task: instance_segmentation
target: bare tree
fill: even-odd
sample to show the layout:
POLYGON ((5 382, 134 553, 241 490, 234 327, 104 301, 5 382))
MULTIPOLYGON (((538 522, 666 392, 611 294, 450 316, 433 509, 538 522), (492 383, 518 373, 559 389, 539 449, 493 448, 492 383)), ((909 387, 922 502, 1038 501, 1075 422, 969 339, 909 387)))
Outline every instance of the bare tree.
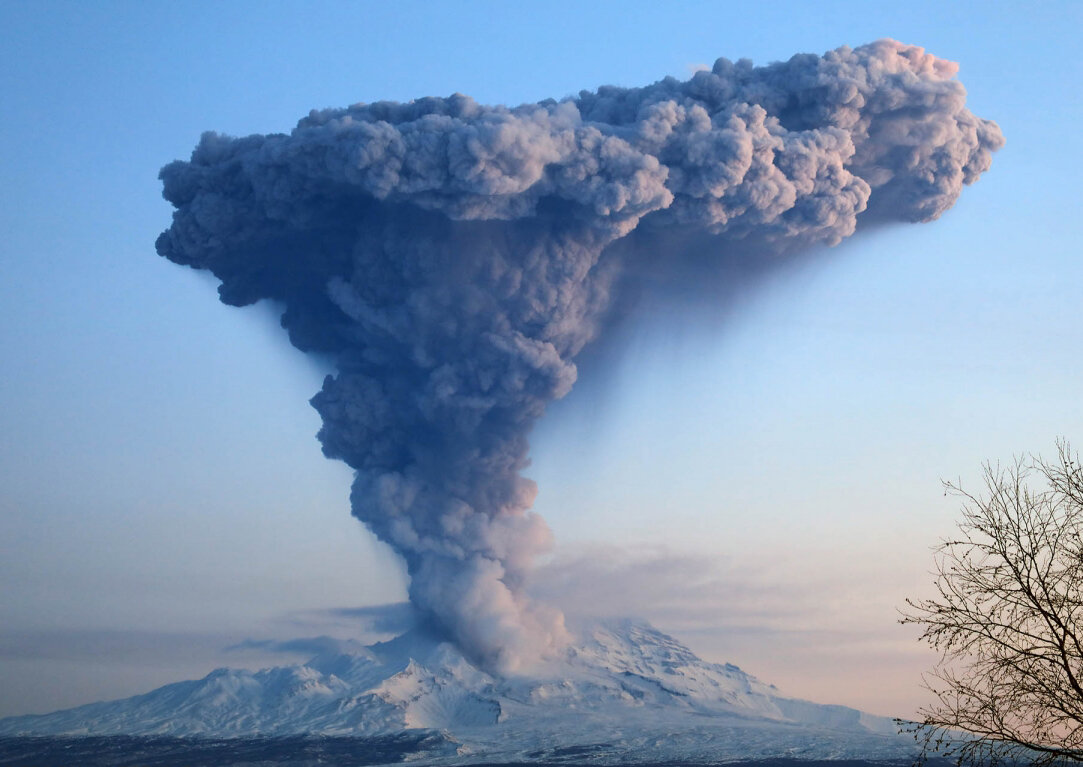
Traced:
POLYGON ((1059 441, 1056 460, 1018 459, 1008 468, 984 465, 985 494, 977 495, 964 491, 959 483, 945 483, 945 491, 964 499, 958 537, 943 542, 936 550, 936 598, 908 601, 902 622, 922 625, 922 639, 940 652, 939 663, 923 680, 937 701, 919 712, 923 720, 909 725, 921 745, 923 756, 942 755, 967 765, 1019 762, 1041 765, 1083 762, 1083 473, 1067 442, 1059 441))

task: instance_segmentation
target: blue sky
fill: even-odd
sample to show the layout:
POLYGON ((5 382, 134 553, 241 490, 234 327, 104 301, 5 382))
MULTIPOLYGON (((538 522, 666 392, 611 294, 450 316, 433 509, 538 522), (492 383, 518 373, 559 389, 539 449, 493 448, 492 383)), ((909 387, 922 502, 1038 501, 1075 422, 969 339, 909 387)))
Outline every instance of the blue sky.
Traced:
POLYGON ((951 529, 958 505, 940 494, 940 477, 976 479, 981 461, 1051 449, 1056 436, 1083 439, 1078 393, 1083 374, 1078 201, 1081 64, 1073 52, 1083 5, 976 3, 375 3, 23 3, 0 1, 0 81, 5 97, 0 198, 0 542, 0 714, 33 712, 137 692, 215 667, 283 660, 222 650, 246 638, 278 638, 360 630, 331 620, 331 609, 397 601, 405 596, 401 566, 348 515, 349 470, 320 456, 317 414, 307 404, 325 372, 288 346, 269 310, 222 307, 211 280, 157 258, 152 244, 172 213, 160 195, 158 168, 189 153, 204 129, 234 134, 286 131, 312 108, 463 92, 482 102, 521 103, 608 84, 635 85, 689 73, 723 55, 762 63, 892 36, 958 62, 972 112, 998 121, 1008 141, 988 173, 937 223, 869 232, 770 277, 729 305, 634 320, 619 349, 581 365, 581 385, 552 409, 535 433, 531 475, 542 486, 537 508, 553 526, 559 546, 545 572, 583 573, 579 588, 538 587, 575 607, 612 591, 605 579, 632 579, 642 594, 611 606, 647 616, 711 659, 731 661, 796 695, 906 715, 923 699, 917 677, 932 660, 894 620, 903 598, 928 588, 929 547, 951 529))

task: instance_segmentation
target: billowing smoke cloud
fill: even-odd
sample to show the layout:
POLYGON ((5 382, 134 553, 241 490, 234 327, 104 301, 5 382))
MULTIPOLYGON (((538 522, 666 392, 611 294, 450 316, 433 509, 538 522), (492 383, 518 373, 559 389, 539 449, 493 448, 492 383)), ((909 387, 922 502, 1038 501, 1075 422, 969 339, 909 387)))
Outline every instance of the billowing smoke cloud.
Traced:
POLYGON ((654 271, 681 260, 680 244, 696 236, 720 260, 740 242, 781 251, 835 243, 854 232, 860 216, 923 222, 937 217, 986 169, 1003 140, 996 125, 969 113, 953 64, 892 40, 761 67, 721 59, 686 82, 670 78, 640 89, 607 87, 572 98, 510 108, 479 105, 464 95, 311 112, 291 133, 237 138, 205 133, 190 159, 163 168, 164 195, 176 208, 172 225, 157 241, 158 252, 175 262, 214 272, 222 301, 239 307, 266 298, 283 304, 282 323, 295 347, 333 357, 337 371, 311 401, 325 422, 319 434, 324 452, 353 466, 352 512, 406 559, 412 602, 478 661, 506 670, 564 640, 562 616, 525 599, 523 583, 532 561, 552 543, 545 523, 529 511, 537 488, 520 474, 527 464, 528 432, 550 402, 568 393, 576 378, 575 356, 599 334, 628 250, 608 245, 649 240, 654 271))

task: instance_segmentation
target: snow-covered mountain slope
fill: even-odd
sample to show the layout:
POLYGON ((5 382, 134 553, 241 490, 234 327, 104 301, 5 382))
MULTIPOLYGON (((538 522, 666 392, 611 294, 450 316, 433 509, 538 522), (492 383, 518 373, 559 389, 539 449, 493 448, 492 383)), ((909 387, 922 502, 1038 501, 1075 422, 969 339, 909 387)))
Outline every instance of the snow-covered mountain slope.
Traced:
POLYGON ((624 621, 591 626, 565 654, 524 675, 495 677, 473 666, 452 646, 417 631, 346 654, 321 654, 303 665, 251 671, 219 669, 200 680, 171 684, 146 694, 114 702, 97 703, 46 715, 0 719, 0 735, 57 735, 140 734, 212 736, 283 735, 307 733, 370 736, 420 730, 440 731, 456 756, 433 756, 430 760, 508 761, 545 760, 571 753, 591 754, 591 761, 729 760, 774 757, 891 759, 907 756, 913 742, 897 735, 892 721, 840 706, 821 705, 782 697, 777 690, 733 666, 705 663, 677 641, 641 622, 624 621))

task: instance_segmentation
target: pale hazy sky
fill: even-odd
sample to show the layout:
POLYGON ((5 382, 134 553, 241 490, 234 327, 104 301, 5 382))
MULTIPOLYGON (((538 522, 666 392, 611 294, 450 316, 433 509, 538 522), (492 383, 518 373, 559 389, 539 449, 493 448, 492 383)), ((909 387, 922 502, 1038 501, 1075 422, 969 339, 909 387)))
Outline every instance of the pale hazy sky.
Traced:
POLYGON ((595 607, 647 617, 711 660, 730 661, 797 696, 907 716, 922 699, 919 676, 932 660, 896 621, 901 600, 929 588, 930 546, 951 529, 958 503, 941 495, 940 477, 976 479, 981 460, 1051 449, 1057 435, 1083 442, 1079 180, 1080 62, 1073 51, 1083 11, 1079 3, 663 3, 649 2, 68 3, 0 1, 0 74, 5 110, 0 147, 0 430, 0 715, 35 712, 139 692, 222 665, 257 665, 298 659, 224 650, 239 641, 361 631, 334 609, 399 601, 405 592, 401 565, 348 514, 349 469, 321 457, 310 399, 325 372, 288 345, 269 308, 235 310, 217 303, 213 281, 156 257, 153 240, 171 218, 156 175, 165 162, 187 157, 204 129, 234 134, 288 130, 312 108, 463 92, 484 103, 535 101, 605 84, 640 85, 727 57, 766 62, 892 36, 958 62, 973 113, 998 121, 1008 141, 985 176, 939 222, 869 232, 754 285, 734 301, 634 320, 619 348, 581 363, 580 385, 538 425, 529 475, 542 487, 537 505, 559 540, 536 590, 574 611, 595 607))

